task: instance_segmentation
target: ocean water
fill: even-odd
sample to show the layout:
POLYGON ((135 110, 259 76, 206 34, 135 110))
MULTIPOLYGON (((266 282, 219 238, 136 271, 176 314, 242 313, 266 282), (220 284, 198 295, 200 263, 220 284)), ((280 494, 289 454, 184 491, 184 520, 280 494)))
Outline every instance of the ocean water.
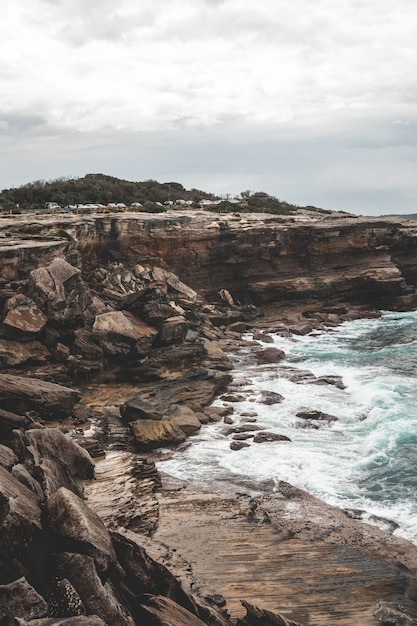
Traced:
POLYGON ((231 437, 225 434, 225 425, 221 423, 206 425, 192 439, 192 444, 187 450, 160 464, 160 469, 184 479, 201 481, 208 485, 220 485, 226 481, 250 485, 271 492, 282 479, 337 507, 365 511, 363 518, 375 523, 375 517, 394 521, 394 533, 417 543, 417 312, 401 313, 386 312, 378 319, 348 322, 327 332, 298 337, 273 336, 275 346, 285 351, 287 359, 279 364, 257 366, 251 357, 251 347, 245 347, 234 357, 235 364, 233 392, 241 396, 241 400, 233 403, 219 399, 214 404, 234 406, 234 426, 245 422, 245 414, 256 414, 257 424, 272 432, 288 436, 292 442, 251 443, 250 447, 236 451, 230 450, 231 437), (296 413, 307 410, 323 411, 338 419, 330 423, 310 422, 297 417, 296 413), (345 390, 329 384, 315 384, 301 373, 306 370, 318 376, 341 376, 345 390), (285 397, 281 403, 268 406, 262 403, 262 391, 274 391, 285 397))

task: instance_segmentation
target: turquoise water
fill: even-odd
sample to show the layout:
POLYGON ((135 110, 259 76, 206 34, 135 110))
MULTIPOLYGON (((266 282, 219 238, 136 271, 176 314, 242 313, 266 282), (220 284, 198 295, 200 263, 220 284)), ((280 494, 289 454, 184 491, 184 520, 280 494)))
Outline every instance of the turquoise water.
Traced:
MULTIPOLYGON (((230 451, 230 438, 224 434, 224 425, 211 425, 202 429, 188 450, 164 464, 163 469, 181 477, 215 482, 230 479, 238 481, 248 480, 267 489, 284 480, 342 508, 360 509, 370 515, 392 520, 398 527, 395 533, 417 542, 417 313, 384 313, 380 319, 348 322, 331 331, 298 338, 274 337, 274 345, 286 351, 287 361, 276 365, 256 366, 250 356, 250 347, 236 357, 234 377, 244 398, 241 402, 233 403, 235 424, 240 423, 242 413, 256 412, 258 423, 269 431, 287 435, 292 441, 253 445, 238 451, 230 451), (307 380, 300 384, 290 380, 291 368, 311 371, 315 376, 340 375, 346 388, 342 390, 332 385, 316 385, 307 380), (308 428, 305 421, 297 417, 297 412, 310 409, 323 411, 337 417, 335 422, 316 424, 318 428, 308 428), (262 391, 278 391, 284 398, 284 402, 271 406, 262 405, 262 391)), ((217 404, 229 404, 218 399, 217 404)))

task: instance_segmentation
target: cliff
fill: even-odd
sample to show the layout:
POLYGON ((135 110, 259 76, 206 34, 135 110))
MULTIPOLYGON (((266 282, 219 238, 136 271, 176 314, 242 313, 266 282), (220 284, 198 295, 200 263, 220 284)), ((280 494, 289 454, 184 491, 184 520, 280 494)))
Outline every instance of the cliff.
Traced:
POLYGON ((222 288, 229 290, 236 301, 256 303, 304 301, 311 299, 334 304, 340 302, 363 303, 386 308, 411 308, 416 302, 414 295, 417 278, 417 228, 414 223, 391 218, 381 219, 347 217, 334 214, 319 217, 301 213, 291 217, 256 214, 217 214, 200 211, 172 212, 161 214, 126 213, 115 215, 71 216, 20 216, 3 220, 0 226, 0 260, 8 259, 8 276, 17 275, 17 264, 21 274, 42 263, 54 253, 76 250, 81 254, 84 271, 90 271, 112 259, 165 267, 177 274, 181 279, 210 300, 222 288), (10 241, 13 237, 16 262, 12 263, 10 241))

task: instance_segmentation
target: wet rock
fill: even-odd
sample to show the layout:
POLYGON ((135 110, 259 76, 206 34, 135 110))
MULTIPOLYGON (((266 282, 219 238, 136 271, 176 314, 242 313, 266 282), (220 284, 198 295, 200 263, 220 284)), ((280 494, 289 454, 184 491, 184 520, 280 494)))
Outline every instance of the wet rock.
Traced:
POLYGON ((312 384, 322 385, 326 384, 335 386, 340 389, 342 390, 346 389, 346 385, 344 384, 341 376, 335 376, 328 375, 324 376, 319 376, 316 380, 312 381, 314 383, 312 384))
POLYGON ((6 314, 3 323, 9 333, 14 337, 31 336, 36 335, 42 331, 46 324, 47 318, 32 299, 23 294, 19 294, 9 299, 6 304, 6 314))
POLYGON ((232 435, 232 439, 238 441, 244 441, 248 439, 252 439, 254 437, 254 433, 237 433, 232 435))
POLYGON ((142 449, 151 449, 178 444, 186 440, 186 436, 183 430, 177 425, 168 420, 139 420, 131 423, 131 430, 137 444, 142 449))
POLYGON ((55 420, 64 418, 70 416, 73 406, 79 401, 80 395, 78 391, 59 385, 34 378, 10 375, 8 374, 0 374, 0 402, 5 410, 21 413, 34 410, 44 419, 50 419, 55 420))
POLYGON ((285 352, 277 348, 271 347, 260 350, 255 353, 255 359, 258 364, 264 364, 277 363, 281 361, 286 358, 285 352))
POLYGON ((98 572, 104 575, 116 562, 116 556, 109 533, 96 513, 90 508, 76 495, 71 491, 62 487, 47 500, 46 507, 50 526, 55 533, 65 540, 65 545, 80 548, 82 552, 93 558, 98 572))
POLYGON ((7 585, 0 585, 0 623, 4 626, 15 626, 14 618, 21 618, 29 620, 45 616, 48 610, 48 605, 42 596, 30 585, 26 579, 23 577, 7 585))
POLYGON ((86 451, 59 430, 52 428, 40 430, 31 430, 26 432, 24 437, 39 481, 47 498, 61 487, 65 487, 81 497, 83 486, 82 481, 92 478, 94 474, 94 465, 90 456, 86 451))
POLYGON ((240 450, 244 448, 250 447, 250 444, 247 443, 242 441, 232 441, 229 446, 231 450, 236 451, 240 450))
POLYGON ((259 341, 261 341, 265 343, 273 343, 274 341, 273 337, 265 332, 264 332, 256 330, 252 332, 252 333, 254 340, 259 341))
POLYGON ((313 420, 322 421, 330 423, 339 420, 336 416, 331 415, 318 410, 312 410, 310 411, 301 411, 296 413, 296 416, 302 419, 307 420, 313 420))
POLYGON ((284 397, 280 394, 272 391, 266 390, 262 390, 261 394, 262 398, 261 403, 265 405, 272 405, 280 403, 284 400, 284 397))
POLYGON ((159 408, 152 404, 143 400, 139 396, 134 396, 120 406, 120 414, 125 421, 133 421, 141 419, 156 420, 161 420, 163 417, 163 411, 159 408))
POLYGON ((306 335, 312 332, 314 327, 310 324, 306 323, 300 323, 298 324, 294 324, 289 326, 288 329, 290 333, 298 335, 306 335))
POLYGON ((231 402, 233 403, 242 402, 245 400, 245 396, 241 395, 231 394, 226 394, 222 396, 221 395, 221 400, 225 401, 226 402, 231 402))
POLYGON ((277 442, 278 441, 286 441, 290 442, 292 440, 291 439, 284 435, 268 432, 261 432, 263 433, 258 433, 254 436, 253 441, 256 443, 277 442))
POLYGON ((248 423, 243 425, 237 426, 227 429, 224 430, 224 434, 229 435, 237 433, 242 433, 258 431, 263 430, 263 427, 259 425, 255 424, 248 423))
POLYGON ((209 366, 215 369, 222 371, 228 371, 234 368, 233 367, 232 363, 223 350, 219 342, 215 340, 209 340, 207 339, 203 341, 204 348, 207 354, 205 362, 209 366))

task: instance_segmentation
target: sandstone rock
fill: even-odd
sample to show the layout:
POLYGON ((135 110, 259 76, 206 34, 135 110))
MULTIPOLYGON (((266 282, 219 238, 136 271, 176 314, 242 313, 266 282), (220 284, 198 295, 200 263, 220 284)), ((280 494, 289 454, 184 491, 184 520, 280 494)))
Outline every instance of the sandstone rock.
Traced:
POLYGON ((57 568, 58 574, 67 578, 81 599, 83 604, 86 608, 87 612, 99 617, 105 622, 106 626, 134 626, 134 622, 128 611, 124 608, 119 599, 113 584, 109 580, 103 583, 95 567, 94 559, 90 556, 73 553, 63 553, 54 555, 54 561, 57 568))
POLYGON ((186 296, 186 298, 192 302, 195 302, 197 298, 197 294, 192 288, 180 281, 178 277, 174 274, 159 267, 153 267, 152 270, 153 279, 159 282, 165 283, 171 287, 174 291, 181 295, 186 296))
POLYGON ((26 416, 17 415, 8 411, 0 410, 0 437, 4 437, 5 439, 9 439, 13 430, 28 427, 30 423, 30 419, 26 416))
POLYGON ((52 383, 47 382, 39 379, 5 374, 0 374, 0 401, 4 409, 10 411, 15 411, 19 413, 24 413, 28 411, 35 411, 44 419, 60 419, 69 416, 74 405, 79 399, 80 395, 78 391, 52 383))
POLYGON ((12 450, 7 446, 0 444, 0 466, 9 471, 13 468, 12 467, 18 463, 18 459, 12 450))
POLYGON ((279 403, 281 403, 284 399, 284 397, 280 394, 272 391, 266 390, 262 390, 261 394, 262 396, 262 401, 261 399, 262 404, 267 405, 273 405, 279 403))
POLYGON ((268 610, 263 610, 243 600, 242 603, 248 614, 242 619, 237 620, 236 626, 301 626, 300 624, 286 618, 276 613, 274 613, 268 610))
POLYGON ((206 362, 211 367, 223 371, 227 371, 232 369, 233 367, 232 363, 223 350, 219 342, 215 340, 211 341, 207 339, 202 342, 207 355, 206 362))
POLYGON ((75 338, 74 345, 73 343, 75 353, 80 354, 87 359, 101 359, 104 354, 103 349, 95 342, 95 338, 92 332, 86 329, 82 328, 77 330, 74 332, 75 338))
POLYGON ((50 496, 63 486, 81 497, 83 488, 82 481, 93 477, 94 471, 94 465, 90 456, 87 452, 58 429, 50 428, 46 429, 26 431, 25 438, 35 468, 46 497, 50 496))
POLYGON ((273 347, 269 347, 262 350, 257 351, 255 355, 256 362, 259 364, 277 363, 281 361, 286 357, 285 353, 281 350, 273 347))
POLYGON ((66 617, 60 618, 53 618, 37 619, 29 621, 18 619, 15 626, 106 626, 106 623, 99 617, 94 615, 66 617))
POLYGON ((126 574, 124 584, 129 587, 136 596, 144 594, 152 594, 168 596, 174 601, 182 606, 189 611, 195 612, 195 605, 193 599, 188 596, 183 589, 180 583, 174 576, 165 566, 151 558, 144 548, 123 535, 115 532, 111 534, 117 557, 119 562, 126 574))
POLYGON ((226 402, 230 402, 235 403, 242 402, 245 400, 245 396, 241 395, 233 394, 225 394, 221 396, 221 400, 222 400, 226 402))
POLYGON ((248 324, 245 324, 247 323, 240 321, 236 321, 238 322, 232 322, 229 326, 228 324, 227 330, 241 334, 245 333, 248 329, 248 324))
POLYGON ((0 340, 0 367, 6 368, 18 366, 30 362, 38 363, 40 362, 44 362, 50 357, 50 353, 44 345, 37 341, 33 341, 25 343, 21 343, 17 341, 7 340, 0 340))
POLYGON ((38 500, 43 500, 44 496, 41 486, 37 480, 31 475, 25 466, 20 463, 16 463, 11 470, 11 475, 31 491, 40 499, 38 500))
POLYGON ((253 334, 253 338, 258 341, 261 341, 265 343, 273 343, 274 341, 273 337, 265 332, 254 330, 252 334, 253 334))
POLYGON ((176 405, 175 407, 171 407, 168 416, 170 422, 180 427, 183 432, 188 436, 196 432, 201 428, 201 424, 194 411, 188 407, 183 405, 176 405))
POLYGON ((48 617, 44 619, 35 619, 28 622, 26 620, 16 619, 16 626, 106 626, 106 622, 96 615, 78 615, 75 617, 48 617))
POLYGON ((16 336, 29 335, 36 335, 43 329, 47 321, 46 317, 38 307, 35 302, 23 294, 19 294, 9 299, 6 304, 6 315, 3 322, 9 332, 11 332, 16 336))
POLYGON ((66 545, 80 546, 83 553, 93 557, 98 573, 105 574, 116 562, 116 557, 109 533, 96 513, 91 509, 77 496, 72 492, 62 487, 47 499, 46 507, 50 526, 55 533, 66 540, 66 545))
POLYGON ((4 626, 15 626, 14 618, 21 618, 29 620, 45 616, 48 610, 48 605, 42 596, 30 585, 26 579, 23 577, 7 585, 0 585, 0 623, 4 626))
POLYGON ((261 432, 263 433, 258 433, 254 436, 253 441, 256 443, 274 442, 279 441, 292 441, 287 436, 275 433, 267 432, 261 432))
POLYGON ((80 270, 74 267, 61 258, 55 258, 49 266, 33 270, 30 272, 31 288, 34 298, 42 303, 48 319, 54 320, 58 322, 70 322, 83 317, 84 312, 91 303, 91 295, 87 286, 81 277, 80 270))
POLYGON ((157 340, 157 344, 160 346, 165 346, 182 343, 185 339, 189 326, 187 320, 182 316, 175 316, 167 319, 160 324, 157 340))
POLYGON ((120 406, 120 413, 123 419, 127 421, 133 421, 141 419, 160 420, 163 418, 163 411, 150 403, 143 400, 139 396, 134 396, 120 406))
POLYGON ((157 334, 157 330, 143 322, 132 314, 126 311, 115 311, 97 315, 93 327, 93 334, 103 349, 110 354, 115 355, 122 353, 128 354, 132 348, 139 354, 146 355, 151 350, 152 344, 157 334), (122 349, 120 345, 124 346, 122 349))
POLYGON ((417 626, 417 604, 411 601, 405 602, 384 602, 379 602, 379 607, 374 615, 376 619, 384 624, 384 626, 417 626))
POLYGON ((141 606, 140 616, 144 623, 154 626, 205 626, 204 622, 188 611, 168 598, 163 596, 148 596, 141 606))
POLYGON ((11 561, 20 555, 30 543, 35 535, 41 528, 40 498, 21 483, 4 468, 0 466, 0 553, 3 562, 11 561))
POLYGON ((143 449, 150 449, 168 446, 183 442, 187 438, 183 430, 177 425, 168 420, 140 420, 131 423, 131 427, 132 433, 139 447, 143 449))

